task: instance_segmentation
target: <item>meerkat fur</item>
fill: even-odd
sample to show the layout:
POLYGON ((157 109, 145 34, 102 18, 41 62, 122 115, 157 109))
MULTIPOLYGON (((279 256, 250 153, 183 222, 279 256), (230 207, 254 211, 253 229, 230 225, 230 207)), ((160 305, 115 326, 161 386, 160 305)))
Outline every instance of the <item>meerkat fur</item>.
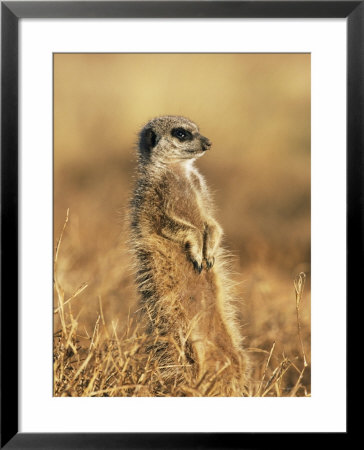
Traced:
POLYGON ((140 298, 140 309, 148 333, 153 339, 148 351, 157 368, 161 391, 168 391, 168 386, 182 386, 188 382, 205 395, 236 396, 244 395, 248 362, 233 304, 232 283, 229 277, 229 256, 221 246, 222 229, 215 219, 213 202, 205 180, 194 165, 195 160, 205 154, 211 147, 210 141, 200 133, 196 124, 181 116, 162 116, 152 120, 145 125, 139 135, 137 179, 131 203, 130 225, 132 250, 135 257, 136 280, 140 298))

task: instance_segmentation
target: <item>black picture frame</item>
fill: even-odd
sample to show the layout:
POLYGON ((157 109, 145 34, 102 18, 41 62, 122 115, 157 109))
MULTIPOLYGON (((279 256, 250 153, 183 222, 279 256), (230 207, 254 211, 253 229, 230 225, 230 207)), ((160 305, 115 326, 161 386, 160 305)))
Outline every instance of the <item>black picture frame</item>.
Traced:
MULTIPOLYGON (((278 434, 236 433, 98 433, 18 433, 18 281, 19 246, 18 241, 18 125, 18 23, 21 18, 247 18, 346 18, 347 22, 347 274, 347 302, 356 300, 362 273, 364 273, 363 253, 364 145, 364 1, 129 1, 52 1, 1 1, 1 234, 1 448, 17 449, 26 448, 48 449, 167 448, 257 448, 271 446, 273 442, 280 439, 280 447, 286 446, 278 434)), ((307 433, 299 437, 300 446, 306 444, 311 436, 307 433)), ((336 443, 348 438, 348 432, 335 435, 336 443)), ((319 443, 320 436, 316 433, 315 444, 319 443)), ((289 441, 297 439, 296 433, 289 441)), ((326 443, 328 436, 322 435, 326 443)))

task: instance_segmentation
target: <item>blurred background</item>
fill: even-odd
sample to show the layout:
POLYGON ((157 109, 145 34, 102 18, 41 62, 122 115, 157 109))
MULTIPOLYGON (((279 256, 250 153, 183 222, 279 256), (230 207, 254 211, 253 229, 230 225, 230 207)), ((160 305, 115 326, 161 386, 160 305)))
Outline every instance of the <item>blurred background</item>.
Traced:
MULTIPOLYGON (((310 54, 54 54, 54 237, 56 246, 69 207, 69 221, 63 236, 57 263, 58 277, 67 298, 86 282, 88 287, 73 301, 74 312, 88 333, 92 332, 101 298, 106 321, 122 326, 135 302, 136 296, 126 243, 128 236, 124 220, 136 166, 136 144, 138 132, 147 121, 156 116, 169 114, 186 116, 199 125, 201 133, 213 142, 212 150, 197 162, 215 197, 218 219, 225 233, 224 244, 234 254, 232 267, 241 303, 241 319, 246 346, 269 351, 275 341, 275 354, 296 357, 300 352, 297 332, 294 278, 301 271, 308 274, 301 308, 302 334, 309 360, 310 340, 310 54)), ((309 374, 307 370, 305 384, 309 386, 309 374)))

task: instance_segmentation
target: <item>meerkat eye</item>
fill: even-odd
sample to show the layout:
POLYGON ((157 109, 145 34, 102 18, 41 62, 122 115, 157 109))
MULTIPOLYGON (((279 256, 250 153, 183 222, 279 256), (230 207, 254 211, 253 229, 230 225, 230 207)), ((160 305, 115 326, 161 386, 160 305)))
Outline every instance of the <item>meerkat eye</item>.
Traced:
POLYGON ((179 139, 181 141, 190 140, 194 139, 193 138, 192 134, 188 131, 182 128, 175 128, 177 129, 173 129, 171 135, 179 139))

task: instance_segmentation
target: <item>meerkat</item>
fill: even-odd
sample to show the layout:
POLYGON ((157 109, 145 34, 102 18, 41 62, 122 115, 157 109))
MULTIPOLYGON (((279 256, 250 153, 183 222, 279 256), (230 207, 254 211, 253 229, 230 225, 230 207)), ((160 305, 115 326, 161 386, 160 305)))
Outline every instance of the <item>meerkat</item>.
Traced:
POLYGON ((158 376, 163 386, 183 384, 188 379, 198 391, 210 395, 234 396, 244 395, 248 361, 232 303, 231 287, 226 266, 226 253, 221 246, 222 229, 214 217, 213 202, 205 180, 194 165, 195 161, 209 151, 211 144, 208 138, 201 135, 196 124, 181 116, 162 116, 152 120, 145 125, 139 134, 137 179, 131 203, 131 219, 132 247, 136 262, 136 278, 142 312, 148 332, 154 339, 149 351, 158 368, 158 376))

